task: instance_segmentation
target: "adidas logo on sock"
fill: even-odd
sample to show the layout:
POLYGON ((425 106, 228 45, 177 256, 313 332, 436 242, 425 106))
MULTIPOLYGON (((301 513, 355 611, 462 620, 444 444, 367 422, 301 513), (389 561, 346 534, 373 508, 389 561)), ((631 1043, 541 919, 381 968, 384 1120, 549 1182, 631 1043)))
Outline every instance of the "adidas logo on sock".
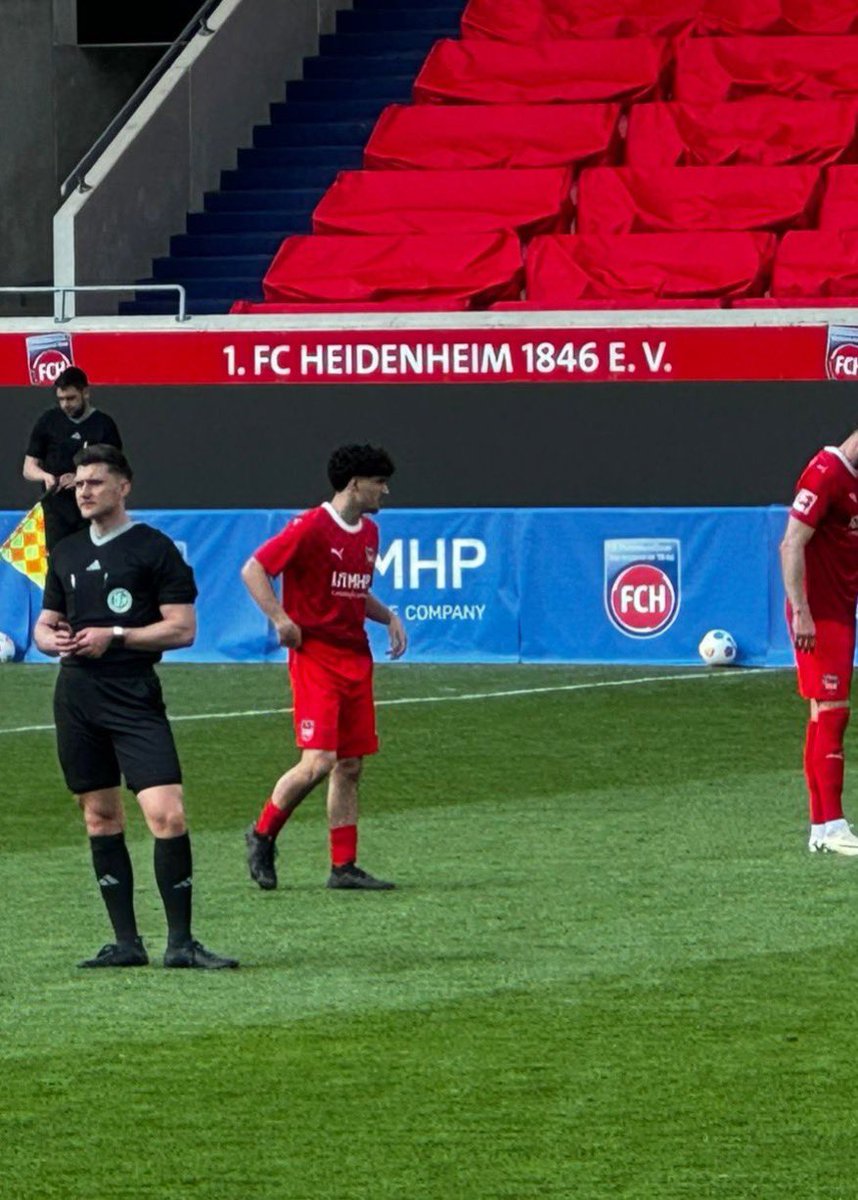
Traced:
POLYGON ((192 877, 190 876, 174 885, 174 890, 192 888, 192 877))
POLYGON ((114 886, 118 886, 119 881, 110 874, 106 874, 98 879, 98 884, 102 889, 114 886))

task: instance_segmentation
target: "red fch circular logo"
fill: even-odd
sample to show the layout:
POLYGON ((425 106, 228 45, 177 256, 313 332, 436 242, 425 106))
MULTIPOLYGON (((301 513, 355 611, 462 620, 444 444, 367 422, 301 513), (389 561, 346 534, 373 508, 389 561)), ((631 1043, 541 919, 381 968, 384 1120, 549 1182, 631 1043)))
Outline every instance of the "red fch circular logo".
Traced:
POLYGON ((836 380, 858 381, 858 344, 848 342, 837 346, 828 353, 827 370, 829 378, 836 380))
POLYGON ((629 566, 618 574, 611 587, 609 600, 612 617, 619 627, 633 636, 651 636, 660 632, 670 624, 677 612, 677 596, 672 580, 659 566, 651 563, 637 563, 629 566))
POLYGON ((53 385, 61 373, 72 365, 68 356, 58 349, 46 349, 38 354, 33 360, 30 368, 32 382, 37 385, 53 385))

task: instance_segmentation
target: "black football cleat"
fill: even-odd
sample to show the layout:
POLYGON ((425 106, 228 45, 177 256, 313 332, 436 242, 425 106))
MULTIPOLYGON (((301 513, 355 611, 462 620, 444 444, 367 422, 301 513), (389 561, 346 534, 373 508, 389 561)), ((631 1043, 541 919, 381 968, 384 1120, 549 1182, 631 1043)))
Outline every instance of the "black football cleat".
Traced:
POLYGON ((238 968, 239 964, 238 960, 217 955, 206 948, 196 940, 192 940, 176 947, 168 946, 164 956, 163 964, 165 968, 171 968, 206 969, 213 970, 238 968))
POLYGON ((139 936, 131 942, 124 942, 116 944, 108 944, 102 947, 95 957, 82 961, 77 966, 81 968, 136 967, 148 965, 149 959, 141 938, 139 936))
POLYGON ((392 882, 380 880, 359 868, 355 863, 348 863, 341 866, 333 866, 326 885, 329 889, 366 890, 393 890, 396 885, 392 882))
POLYGON ((277 888, 277 877, 274 861, 277 851, 274 839, 257 833, 254 827, 250 826, 245 833, 245 839, 247 847, 247 860, 250 877, 263 890, 273 890, 277 888))

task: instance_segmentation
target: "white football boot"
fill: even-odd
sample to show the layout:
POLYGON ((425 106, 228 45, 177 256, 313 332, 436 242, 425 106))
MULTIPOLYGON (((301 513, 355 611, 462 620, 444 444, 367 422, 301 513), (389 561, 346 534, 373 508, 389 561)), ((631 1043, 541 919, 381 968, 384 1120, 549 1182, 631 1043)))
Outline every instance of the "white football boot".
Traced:
POLYGON ((824 836, 820 838, 818 834, 812 834, 809 843, 810 852, 823 852, 834 853, 846 856, 858 856, 858 838, 845 819, 826 823, 824 836))

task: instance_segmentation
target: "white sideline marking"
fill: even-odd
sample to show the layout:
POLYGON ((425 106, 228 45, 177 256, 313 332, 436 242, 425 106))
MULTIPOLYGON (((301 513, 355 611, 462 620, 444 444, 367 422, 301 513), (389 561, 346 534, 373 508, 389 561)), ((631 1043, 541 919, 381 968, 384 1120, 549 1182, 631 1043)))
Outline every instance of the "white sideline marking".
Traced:
MULTIPOLYGON (((771 668, 747 668, 734 672, 702 672, 627 679, 595 681, 581 683, 452 695, 385 699, 376 701, 377 707, 413 704, 442 703, 525 696, 549 693, 588 690, 610 687, 623 687, 672 681, 724 678, 738 678, 767 671, 771 668)), ((261 716, 286 714, 292 712, 292 708, 251 710, 170 716, 170 722, 234 719, 261 716)), ((0 729, 0 735, 48 731, 55 729, 54 724, 43 724, 0 729)))

